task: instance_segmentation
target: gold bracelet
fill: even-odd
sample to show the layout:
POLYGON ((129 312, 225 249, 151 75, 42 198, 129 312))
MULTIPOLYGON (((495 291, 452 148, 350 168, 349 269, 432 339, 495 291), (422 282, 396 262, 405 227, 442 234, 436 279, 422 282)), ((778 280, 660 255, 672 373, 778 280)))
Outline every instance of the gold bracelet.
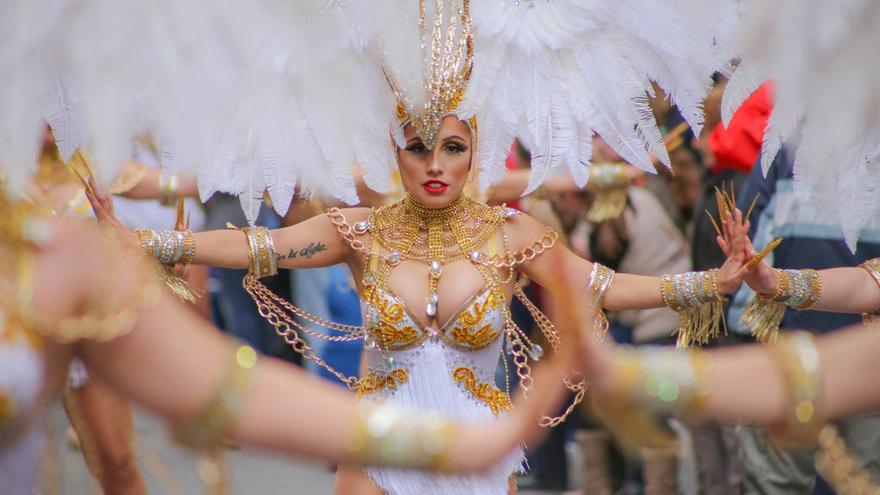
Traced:
POLYGON ((142 251, 148 256, 165 265, 188 264, 192 262, 195 254, 195 243, 193 233, 188 230, 184 231, 168 230, 157 231, 140 229, 135 231, 139 238, 142 251))
POLYGON ((751 301, 742 313, 741 322, 744 327, 750 329, 753 336, 761 342, 775 342, 779 333, 779 328, 787 307, 803 310, 814 306, 821 296, 822 288, 821 277, 817 271, 809 269, 804 270, 774 269, 777 280, 777 290, 773 295, 759 294, 751 301))
MULTIPOLYGON (((880 287, 880 258, 874 258, 861 264, 860 267, 867 271, 872 276, 880 287)), ((880 321, 880 307, 878 310, 871 313, 863 313, 862 315, 864 323, 871 323, 880 321)))
POLYGON ((265 227, 258 226, 250 228, 246 227, 241 229, 245 234, 248 242, 249 262, 249 273, 253 274, 259 279, 277 274, 277 263, 274 243, 269 230, 265 227))
POLYGON ((210 450, 217 448, 234 424, 245 403, 245 399, 257 361, 256 351, 250 346, 233 341, 230 345, 229 361, 222 380, 206 405, 194 416, 175 425, 173 431, 175 440, 188 448, 210 450))
POLYGON ((609 330, 610 324, 603 310, 602 305, 604 297, 612 282, 615 272, 609 268, 594 261, 590 275, 588 285, 588 291, 592 295, 596 313, 596 323, 594 331, 601 340, 609 330))
POLYGON ((362 401, 358 405, 351 435, 346 445, 355 461, 363 465, 390 465, 407 468, 426 469, 439 472, 451 472, 449 444, 458 431, 454 424, 437 415, 421 413, 415 414, 387 403, 377 405, 362 401))
POLYGON ((709 367, 708 355, 703 351, 695 350, 683 351, 649 347, 637 350, 622 350, 615 359, 613 376, 621 377, 621 393, 633 404, 659 414, 682 416, 692 420, 700 418, 709 388, 706 377, 709 367))
POLYGON ((634 452, 641 446, 666 447, 675 442, 675 436, 660 426, 659 418, 670 416, 679 416, 692 421, 701 419, 709 389, 708 375, 710 367, 709 356, 703 351, 695 350, 685 351, 646 347, 636 350, 622 350, 614 354, 613 369, 610 375, 614 377, 614 390, 607 395, 594 398, 594 407, 601 418, 621 441, 628 450, 634 452))
POLYGON ((777 291, 771 296, 760 294, 758 298, 775 302, 797 309, 808 309, 815 305, 821 296, 822 288, 821 277, 816 270, 811 269, 797 270, 785 270, 775 269, 778 285, 777 291))
POLYGON ((590 175, 588 184, 594 192, 592 202, 586 216, 587 220, 593 223, 598 223, 617 218, 623 213, 627 204, 630 180, 626 173, 626 165, 618 163, 592 164, 589 169, 590 175))
POLYGON ((822 425, 818 404, 820 396, 820 360, 813 336, 807 332, 792 332, 783 336, 771 347, 773 355, 779 367, 788 388, 789 413, 782 423, 771 426, 769 430, 773 439, 783 445, 812 445, 822 425))
POLYGON ((630 185, 630 180, 626 173, 626 165, 622 163, 598 163, 590 165, 589 172, 589 184, 597 190, 605 190, 613 188, 621 188, 630 185))
POLYGON ((179 181, 177 174, 173 173, 166 178, 160 174, 158 178, 158 201, 163 206, 173 206, 178 199, 179 181))
POLYGON ((725 298, 717 290, 717 269, 698 272, 689 272, 673 275, 662 275, 661 280, 661 295, 665 305, 671 309, 679 313, 679 324, 677 346, 683 348, 706 344, 712 339, 721 335, 725 330, 723 318, 723 305, 725 298))

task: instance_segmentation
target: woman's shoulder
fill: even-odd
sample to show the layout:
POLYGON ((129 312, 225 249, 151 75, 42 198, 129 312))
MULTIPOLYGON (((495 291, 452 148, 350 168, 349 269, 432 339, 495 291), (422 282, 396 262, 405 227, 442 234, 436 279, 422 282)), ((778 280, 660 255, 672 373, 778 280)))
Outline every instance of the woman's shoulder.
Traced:
POLYGON ((546 241, 557 236, 556 232, 549 226, 527 213, 509 208, 505 216, 506 218, 505 227, 510 249, 513 251, 518 251, 546 241))

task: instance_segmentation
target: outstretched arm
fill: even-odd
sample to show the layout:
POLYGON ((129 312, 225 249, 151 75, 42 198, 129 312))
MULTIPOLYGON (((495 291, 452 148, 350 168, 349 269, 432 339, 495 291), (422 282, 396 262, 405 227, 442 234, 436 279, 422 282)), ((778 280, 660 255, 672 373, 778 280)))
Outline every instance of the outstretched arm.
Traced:
MULTIPOLYGON (((703 367, 705 374, 706 394, 702 401, 702 410, 693 419, 711 419, 728 423, 780 424, 792 413, 787 380, 769 344, 751 344, 709 351, 707 365, 703 367)), ((824 419, 840 418, 875 409, 880 405, 880 367, 875 365, 880 355, 880 325, 859 326, 816 338, 819 372, 817 413, 824 419)), ((631 377, 621 376, 620 359, 627 353, 641 354, 644 363, 644 351, 625 351, 606 343, 603 349, 593 341, 586 341, 585 359, 590 363, 586 375, 591 378, 594 389, 600 396, 618 396, 627 386, 623 383, 634 383, 631 377)), ((665 356, 653 361, 672 368, 671 363, 688 354, 681 351, 666 350, 665 356)), ((643 406, 656 407, 650 399, 643 406)), ((663 369, 654 367, 653 372, 666 373, 663 369)))
MULTIPOLYGON (((880 278, 876 278, 867 270, 861 267, 844 267, 819 270, 818 274, 821 280, 821 294, 816 302, 810 309, 822 311, 845 313, 870 313, 880 310, 880 278)), ((754 291, 760 294, 771 295, 776 294, 779 288, 779 282, 775 270, 765 261, 761 261, 755 268, 747 273, 745 280, 754 291)), ((756 254, 749 241, 747 251, 750 258, 756 254)))
MULTIPOLYGON (((307 268, 333 265, 345 261, 351 251, 348 245, 339 235, 336 228, 327 216, 323 214, 308 219, 295 225, 274 230, 270 232, 275 249, 278 268, 307 268)), ((249 264, 249 250, 245 235, 241 231, 233 229, 202 232, 193 234, 195 249, 192 264, 242 269, 247 268, 249 264)), ((137 234, 129 231, 118 221, 113 210, 112 198, 107 192, 99 188, 92 182, 93 195, 87 189, 87 196, 100 222, 113 228, 128 245, 137 246, 140 242, 137 234)), ((366 218, 369 210, 364 207, 343 210, 349 222, 353 223, 366 218)))
MULTIPOLYGON (((665 306, 661 289, 661 278, 656 277, 617 273, 606 292, 602 303, 603 307, 612 310, 657 308, 665 306)), ((546 255, 538 256, 523 265, 524 272, 542 286, 553 292, 561 289, 559 279, 553 276, 554 272, 550 269, 554 259, 559 259, 572 280, 576 280, 582 285, 577 289, 586 295, 588 283, 593 267, 593 263, 577 256, 558 242, 546 255)), ((510 222, 510 236, 512 250, 524 249, 543 235, 544 227, 540 222, 526 215, 519 215, 510 222)), ((720 269, 717 275, 717 291, 722 294, 732 293, 739 285, 744 273, 742 253, 734 253, 720 269)), ((745 235, 744 226, 730 222, 730 227, 724 227, 731 239, 745 235)), ((740 221, 742 216, 737 216, 735 220, 740 221)))

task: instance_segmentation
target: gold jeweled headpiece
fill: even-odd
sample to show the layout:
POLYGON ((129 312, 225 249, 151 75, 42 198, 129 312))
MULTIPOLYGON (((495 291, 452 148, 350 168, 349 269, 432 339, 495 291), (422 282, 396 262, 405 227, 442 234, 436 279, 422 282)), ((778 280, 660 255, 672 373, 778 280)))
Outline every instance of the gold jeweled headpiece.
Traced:
POLYGON ((430 41, 426 27, 426 0, 419 0, 419 31, 421 39, 422 61, 422 75, 426 97, 421 108, 417 108, 410 96, 405 93, 395 81, 393 76, 386 69, 386 77, 397 99, 397 117, 401 124, 412 122, 427 149, 435 148, 438 131, 444 116, 454 111, 461 101, 464 90, 470 76, 473 62, 473 36, 471 19, 469 13, 469 0, 452 0, 459 5, 445 5, 444 0, 435 0, 434 19, 430 41))

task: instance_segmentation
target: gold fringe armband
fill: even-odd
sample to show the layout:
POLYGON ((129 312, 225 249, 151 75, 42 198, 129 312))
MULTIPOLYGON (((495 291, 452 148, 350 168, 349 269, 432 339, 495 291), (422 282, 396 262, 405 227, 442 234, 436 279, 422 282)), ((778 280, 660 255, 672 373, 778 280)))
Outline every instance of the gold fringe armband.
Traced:
POLYGON ((743 312, 741 319, 743 326, 750 329, 753 335, 761 342, 773 342, 778 338, 779 327, 787 307, 803 310, 812 307, 820 299, 822 287, 821 278, 817 272, 811 269, 801 270, 787 270, 775 269, 778 286, 776 293, 772 295, 758 294, 743 312))
POLYGON ((683 348, 705 344, 721 335, 724 330, 723 304, 726 299, 717 291, 717 269, 706 271, 694 272, 672 275, 664 275, 661 279, 661 290, 664 303, 671 309, 679 313, 679 324, 677 346, 683 348))
POLYGON ((356 462, 362 465, 392 465, 397 467, 423 469, 441 472, 449 472, 451 468, 449 461, 449 445, 457 431, 455 425, 439 416, 425 413, 414 414, 391 404, 374 404, 360 401, 350 436, 347 442, 347 448, 356 462))
POLYGON ((710 363, 708 356, 704 351, 695 350, 685 351, 647 347, 642 349, 624 349, 614 354, 612 375, 614 380, 613 393, 594 398, 594 406, 600 417, 622 442, 629 451, 634 452, 639 447, 665 448, 675 445, 676 437, 672 431, 662 426, 662 419, 673 415, 692 421, 700 419, 709 387, 707 377, 710 363))
POLYGON ((595 333, 601 340, 606 335, 609 329, 609 322, 602 308, 602 304, 604 297, 612 282, 615 272, 609 268, 594 261, 592 270, 589 277, 588 290, 593 297, 593 301, 596 311, 596 318, 595 333))
POLYGON ((589 183, 595 194, 594 199, 587 213, 587 220, 596 223, 617 218, 623 213, 627 203, 630 180, 626 172, 626 165, 621 163, 591 164, 589 183))
MULTIPOLYGON (((875 258, 861 264, 860 267, 867 271, 872 276, 880 287, 880 258, 875 258)), ((863 319, 865 323, 872 323, 880 321, 880 308, 878 310, 872 313, 863 313, 863 319)))

